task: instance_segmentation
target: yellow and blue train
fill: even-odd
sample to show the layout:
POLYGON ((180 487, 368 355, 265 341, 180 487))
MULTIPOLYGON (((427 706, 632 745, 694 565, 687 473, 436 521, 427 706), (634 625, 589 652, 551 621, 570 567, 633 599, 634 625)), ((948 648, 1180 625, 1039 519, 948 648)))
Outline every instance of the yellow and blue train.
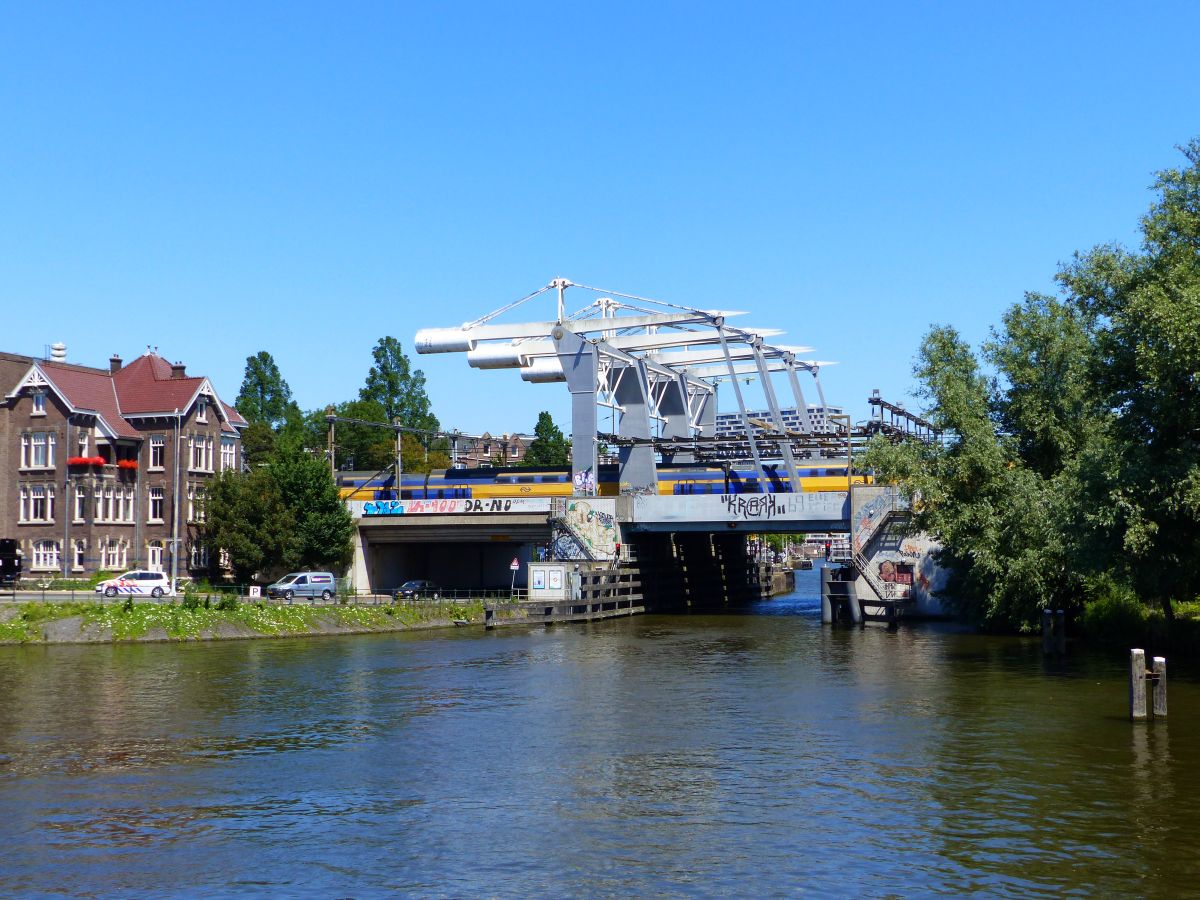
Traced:
MULTIPOLYGON (((341 498, 356 500, 504 498, 572 496, 573 488, 570 468, 482 468, 437 470, 427 474, 402 474, 398 494, 394 474, 372 474, 360 472, 338 472, 337 481, 341 498)), ((695 464, 659 465, 657 490, 664 495, 760 493, 758 471, 695 464)), ((801 492, 845 490, 847 483, 846 465, 830 464, 797 467, 801 492)), ((617 465, 601 465, 596 493, 602 496, 615 496, 621 491, 617 465)), ((790 492, 786 471, 781 465, 768 465, 763 467, 767 478, 766 493, 790 492)), ((850 479, 857 484, 871 483, 870 475, 853 474, 850 479)))

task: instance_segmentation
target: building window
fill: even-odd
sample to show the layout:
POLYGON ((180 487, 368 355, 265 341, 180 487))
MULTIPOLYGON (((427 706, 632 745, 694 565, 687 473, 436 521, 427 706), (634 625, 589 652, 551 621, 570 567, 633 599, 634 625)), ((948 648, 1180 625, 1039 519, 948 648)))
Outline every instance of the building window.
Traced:
POLYGON ((201 423, 207 423, 207 398, 202 396, 198 399, 197 406, 197 411, 195 421, 201 423))
POLYGON ((164 518, 164 487, 151 487, 149 490, 149 500, 148 521, 154 523, 161 523, 164 518))
POLYGON ((101 551, 102 568, 110 570, 117 570, 126 568, 127 550, 126 545, 115 539, 110 539, 102 545, 101 551))
POLYGON ((209 564, 208 548, 199 543, 192 543, 190 547, 190 568, 194 570, 197 569, 206 569, 209 564))
POLYGON ((164 466, 164 459, 165 435, 151 435, 150 440, 150 453, 149 468, 154 469, 162 469, 164 466))
POLYGON ((211 435, 196 434, 191 437, 190 471, 213 472, 214 447, 215 443, 211 435))
POLYGON ((81 570, 85 568, 86 556, 86 540, 73 540, 73 563, 72 568, 76 570, 81 570))
POLYGON ((96 504, 95 521, 112 522, 116 517, 116 500, 114 488, 110 485, 103 488, 97 488, 95 493, 96 497, 96 504))
POLYGON ((32 568, 36 570, 43 570, 58 569, 60 565, 60 543, 50 540, 42 540, 34 543, 33 549, 32 568))
POLYGON ((33 392, 32 399, 32 411, 31 415, 38 416, 42 416, 46 415, 46 392, 42 389, 37 389, 33 392))
POLYGON ((27 487, 23 486, 19 491, 19 521, 31 523, 48 523, 54 521, 54 487, 45 485, 35 485, 27 487))
POLYGON ((90 456, 89 449, 89 440, 90 436, 88 431, 80 429, 78 433, 78 451, 77 455, 81 457, 86 457, 90 456))
POLYGON ((205 494, 203 486, 189 484, 187 488, 187 521, 192 522, 205 522, 204 498, 205 494))
POLYGON ((86 515, 86 489, 81 485, 76 485, 74 498, 75 497, 73 517, 75 522, 84 522, 86 515))
POLYGON ((114 521, 123 522, 134 522, 135 495, 133 487, 122 488, 118 487, 115 491, 115 506, 114 521))
POLYGON ((53 432, 34 432, 23 434, 21 440, 21 468, 52 468, 55 463, 55 453, 56 437, 53 432))
POLYGON ((236 440, 231 437, 222 436, 221 441, 220 457, 221 461, 221 470, 236 469, 236 440))

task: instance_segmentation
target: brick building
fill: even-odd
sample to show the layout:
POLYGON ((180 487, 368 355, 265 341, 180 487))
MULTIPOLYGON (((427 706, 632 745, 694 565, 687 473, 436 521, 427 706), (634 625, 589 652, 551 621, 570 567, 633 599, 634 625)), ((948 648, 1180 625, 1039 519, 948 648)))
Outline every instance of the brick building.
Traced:
POLYGON ((126 365, 115 355, 105 370, 66 362, 62 345, 56 345, 52 360, 0 353, 0 536, 17 538, 25 555, 26 575, 79 577, 98 571, 139 567, 171 572, 172 547, 179 545, 178 574, 199 574, 209 568, 208 550, 199 539, 205 483, 219 470, 241 467, 240 431, 247 424, 234 408, 221 401, 207 378, 187 375, 183 364, 172 364, 151 350, 126 365))
POLYGON ((518 433, 493 436, 487 432, 479 436, 452 434, 448 439, 451 446, 451 455, 453 463, 463 468, 476 468, 498 464, 506 466, 518 466, 522 463, 532 436, 518 433))

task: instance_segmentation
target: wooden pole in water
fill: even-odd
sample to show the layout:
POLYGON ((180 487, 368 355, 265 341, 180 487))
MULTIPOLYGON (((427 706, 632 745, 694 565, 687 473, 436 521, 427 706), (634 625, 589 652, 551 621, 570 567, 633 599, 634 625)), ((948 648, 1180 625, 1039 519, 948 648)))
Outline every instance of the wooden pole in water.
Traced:
POLYGON ((1156 677, 1153 690, 1153 712, 1155 716, 1167 716, 1167 676, 1166 659, 1162 657, 1153 657, 1153 671, 1156 677))
POLYGON ((1042 625, 1043 653, 1048 655, 1052 652, 1053 642, 1053 631, 1052 613, 1050 609, 1042 609, 1042 625))
POLYGON ((1066 652, 1065 610, 1060 609, 1055 612, 1055 632, 1056 652, 1060 655, 1065 656, 1066 652))
POLYGON ((1142 720, 1147 718, 1145 652, 1141 649, 1130 649, 1130 713, 1132 721, 1142 720))

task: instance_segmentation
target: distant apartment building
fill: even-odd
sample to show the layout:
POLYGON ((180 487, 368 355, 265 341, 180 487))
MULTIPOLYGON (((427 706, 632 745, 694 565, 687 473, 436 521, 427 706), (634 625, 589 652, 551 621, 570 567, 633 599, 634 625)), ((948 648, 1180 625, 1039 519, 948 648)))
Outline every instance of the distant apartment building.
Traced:
POLYGON ((529 445, 533 439, 533 435, 519 433, 495 435, 485 432, 478 436, 459 434, 447 435, 450 445, 450 454, 453 466, 460 468, 475 468, 491 466, 518 466, 522 464, 529 445))
MULTIPOLYGON (((715 423, 717 437, 744 437, 744 430, 739 412, 717 414, 715 423)), ((845 414, 842 407, 809 405, 807 409, 814 432, 828 429, 830 416, 845 414)), ((804 430, 798 410, 794 407, 780 410, 784 425, 789 430, 800 431, 804 430)), ((768 422, 772 421, 770 410, 747 410, 747 418, 768 422)), ((761 434, 763 429, 757 426, 752 426, 756 435, 761 434)))
POLYGON ((241 467, 240 433, 247 423, 234 408, 221 400, 207 377, 187 375, 185 367, 149 351, 126 365, 115 355, 103 369, 66 362, 65 348, 57 344, 50 360, 0 352, 0 536, 19 540, 28 576, 84 576, 98 570, 119 570, 136 567, 170 572, 172 550, 178 550, 178 574, 199 574, 210 569, 209 549, 201 540, 205 486, 217 471, 241 467))

